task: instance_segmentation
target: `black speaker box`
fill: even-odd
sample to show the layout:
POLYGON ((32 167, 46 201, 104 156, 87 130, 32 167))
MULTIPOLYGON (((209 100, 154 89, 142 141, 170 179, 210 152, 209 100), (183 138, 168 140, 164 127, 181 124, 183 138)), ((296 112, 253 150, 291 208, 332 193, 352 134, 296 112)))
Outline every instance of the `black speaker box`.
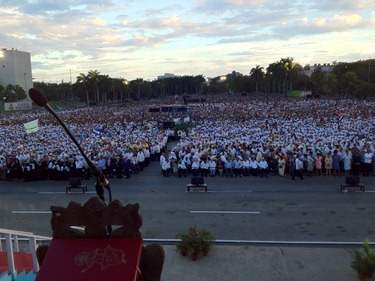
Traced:
POLYGON ((346 179, 346 184, 351 185, 355 185, 359 184, 359 176, 347 176, 346 179))
POLYGON ((197 185, 204 184, 204 179, 201 177, 193 177, 195 178, 191 178, 191 184, 197 185))

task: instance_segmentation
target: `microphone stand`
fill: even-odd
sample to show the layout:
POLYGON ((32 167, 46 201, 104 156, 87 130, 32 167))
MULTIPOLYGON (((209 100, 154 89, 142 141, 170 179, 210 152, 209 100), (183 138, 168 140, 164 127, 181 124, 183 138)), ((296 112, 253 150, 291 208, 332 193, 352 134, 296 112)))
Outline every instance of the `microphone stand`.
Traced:
POLYGON ((102 200, 105 201, 104 192, 104 188, 108 189, 109 195, 109 201, 112 201, 112 196, 110 187, 109 182, 105 177, 102 171, 100 171, 96 165, 89 159, 80 145, 74 136, 55 112, 50 106, 45 98, 42 93, 32 87, 29 91, 29 95, 32 100, 39 106, 46 108, 54 117, 63 128, 68 135, 75 144, 82 155, 93 172, 95 176, 96 180, 95 187, 97 196, 102 200))

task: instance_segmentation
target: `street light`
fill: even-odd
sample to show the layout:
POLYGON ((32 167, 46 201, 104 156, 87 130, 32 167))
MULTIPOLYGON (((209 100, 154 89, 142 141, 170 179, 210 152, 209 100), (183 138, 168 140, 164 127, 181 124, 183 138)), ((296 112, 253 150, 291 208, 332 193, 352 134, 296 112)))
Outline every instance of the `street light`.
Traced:
POLYGON ((28 91, 27 86, 26 77, 26 73, 24 73, 25 89, 25 93, 27 94, 27 89, 28 91))
POLYGON ((70 87, 71 97, 73 100, 73 90, 72 83, 71 68, 70 71, 70 87))
POLYGON ((371 83, 371 54, 369 54, 369 58, 368 69, 368 82, 371 83))
POLYGON ((373 47, 371 47, 366 49, 366 53, 367 53, 369 57, 368 62, 368 82, 371 83, 371 54, 372 56, 375 52, 375 48, 373 47))

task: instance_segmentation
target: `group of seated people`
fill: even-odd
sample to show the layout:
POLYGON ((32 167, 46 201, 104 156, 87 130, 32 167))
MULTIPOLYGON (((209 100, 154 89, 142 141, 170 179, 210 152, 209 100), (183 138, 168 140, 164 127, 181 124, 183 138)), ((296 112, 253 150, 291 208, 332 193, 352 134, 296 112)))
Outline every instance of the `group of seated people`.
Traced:
MULTIPOLYGON (((89 157, 108 178, 128 178, 132 175, 140 172, 151 163, 159 162, 164 176, 213 176, 238 177, 251 176, 267 177, 271 174, 282 176, 299 174, 302 170, 309 175, 328 175, 354 174, 369 176, 374 174, 374 154, 375 100, 324 99, 314 100, 299 99, 295 100, 281 99, 277 97, 257 97, 253 99, 227 99, 223 97, 207 97, 207 102, 191 106, 183 117, 180 112, 162 112, 152 113, 147 110, 158 105, 155 101, 114 106, 110 111, 106 106, 77 108, 59 112, 89 157), (189 119, 188 129, 182 133, 176 132, 175 128, 163 128, 161 120, 174 120, 176 125, 189 119), (177 136, 176 142, 167 150, 168 140, 177 136), (332 109, 343 114, 332 116, 332 109), (140 110, 146 113, 140 115, 140 110)), ((48 114, 41 110, 34 112, 16 112, 0 118, 2 126, 0 132, 0 179, 29 181, 40 180, 65 180, 70 177, 79 177, 85 179, 91 176, 90 169, 78 150, 64 132, 51 118, 48 114), (36 133, 25 134, 23 124, 35 118, 39 118, 39 129, 36 133)), ((164 100, 158 104, 167 104, 164 100)))

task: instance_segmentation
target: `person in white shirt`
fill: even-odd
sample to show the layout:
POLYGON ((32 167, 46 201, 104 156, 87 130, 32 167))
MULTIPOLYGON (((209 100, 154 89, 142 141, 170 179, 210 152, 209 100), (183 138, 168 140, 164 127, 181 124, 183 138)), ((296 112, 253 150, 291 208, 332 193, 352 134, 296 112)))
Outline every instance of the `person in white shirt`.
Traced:
POLYGON ((248 157, 244 157, 246 158, 242 161, 242 171, 243 169, 242 174, 245 176, 249 176, 250 170, 250 159, 249 161, 248 157))
POLYGON ((260 176, 262 177, 266 177, 267 179, 268 175, 268 164, 264 157, 262 157, 259 163, 260 176))
POLYGON ((258 176, 259 172, 259 162, 255 159, 254 158, 251 162, 251 167, 252 175, 254 176, 258 176))
POLYGON ((216 171, 216 161, 214 159, 210 159, 210 161, 208 163, 209 171, 211 172, 209 172, 211 177, 215 177, 216 171))
POLYGON ((145 156, 143 151, 141 150, 140 149, 137 153, 136 158, 137 156, 137 160, 139 167, 140 171, 143 171, 144 167, 145 156))
POLYGON ((169 177, 170 172, 171 168, 171 165, 168 159, 167 160, 163 162, 162 167, 162 172, 164 177, 169 177))
POLYGON ((165 153, 163 152, 160 156, 160 160, 159 160, 161 167, 162 165, 166 160, 165 153))
POLYGON ((363 176, 369 177, 372 171, 372 162, 373 154, 370 149, 367 149, 366 154, 365 152, 363 160, 364 166, 363 176))
POLYGON ((302 181, 303 179, 303 163, 299 156, 297 156, 295 160, 295 164, 296 168, 295 169, 295 173, 293 173, 292 180, 296 179, 295 178, 295 176, 299 176, 302 181))
POLYGON ((195 157, 192 159, 194 159, 191 166, 193 177, 197 177, 199 172, 200 167, 199 158, 195 157))
POLYGON ((201 160, 200 166, 201 176, 203 177, 207 177, 208 175, 209 165, 207 159, 206 159, 202 161, 201 160))
POLYGON ((183 175, 184 177, 185 179, 187 175, 187 169, 186 164, 184 160, 180 159, 178 162, 178 176, 180 179, 183 175))

